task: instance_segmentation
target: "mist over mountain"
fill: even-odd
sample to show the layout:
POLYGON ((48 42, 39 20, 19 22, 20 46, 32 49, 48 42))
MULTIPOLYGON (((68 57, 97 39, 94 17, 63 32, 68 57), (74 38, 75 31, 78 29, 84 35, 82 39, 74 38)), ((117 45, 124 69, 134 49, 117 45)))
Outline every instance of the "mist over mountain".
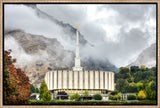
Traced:
MULTIPOLYGON (((44 76, 44 73, 51 70, 66 69, 70 70, 74 64, 75 51, 76 35, 76 25, 79 24, 80 52, 80 56, 82 61, 82 65, 85 70, 100 70, 118 72, 118 67, 125 66, 131 63, 131 59, 137 58, 140 53, 154 43, 156 39, 156 10, 155 5, 139 5, 133 4, 131 5, 111 4, 100 5, 88 4, 83 5, 75 4, 11 4, 4 4, 4 10, 5 14, 4 15, 5 49, 13 49, 12 56, 17 59, 16 67, 21 67, 27 74, 30 78, 31 82, 37 85, 40 84, 44 76)), ((148 61, 151 59, 147 59, 148 61)))
POLYGON ((156 43, 153 44, 149 47, 142 51, 139 55, 136 60, 129 64, 127 67, 134 66, 136 66, 145 65, 145 66, 150 68, 151 67, 156 66, 156 43))
MULTIPOLYGON (((73 51, 65 50, 64 48, 58 40, 54 38, 47 38, 41 35, 34 35, 29 33, 25 33, 24 31, 19 30, 15 30, 9 32, 5 34, 5 49, 11 49, 12 51, 11 55, 15 58, 17 59, 16 67, 20 67, 21 69, 25 71, 30 80, 34 85, 39 86, 43 79, 46 72, 53 70, 71 70, 74 65, 74 60, 75 54, 73 51)), ((83 66, 85 70, 95 70, 112 71, 116 72, 119 70, 114 65, 110 63, 107 59, 103 60, 97 60, 94 58, 89 57, 89 58, 82 59, 82 66, 83 66)))
POLYGON ((61 44, 65 50, 75 51, 75 42, 76 38, 75 34, 76 30, 76 25, 79 24, 80 42, 80 54, 81 58, 94 58, 98 60, 108 59, 109 61, 117 67, 125 66, 130 63, 130 59, 136 58, 140 52, 149 46, 153 43, 155 43, 156 38, 155 34, 156 34, 156 11, 155 5, 138 5, 134 4, 130 5, 116 4, 106 4, 102 5, 102 4, 97 5, 93 4, 47 4, 5 4, 4 7, 4 28, 5 32, 11 31, 19 29, 24 31, 26 33, 45 36, 47 38, 56 38, 61 44))

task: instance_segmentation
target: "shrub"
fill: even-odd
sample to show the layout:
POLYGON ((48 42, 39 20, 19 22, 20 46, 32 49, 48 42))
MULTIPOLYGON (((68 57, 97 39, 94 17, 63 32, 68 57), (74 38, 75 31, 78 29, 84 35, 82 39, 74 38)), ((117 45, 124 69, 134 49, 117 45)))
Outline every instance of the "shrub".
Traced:
POLYGON ((86 89, 85 92, 83 94, 84 97, 89 97, 89 93, 86 89))
POLYGON ((80 95, 78 93, 70 95, 69 99, 70 97, 70 100, 74 100, 74 98, 77 102, 80 98, 80 95))
POLYGON ((71 95, 70 95, 69 99, 72 100, 76 99, 75 98, 75 95, 73 94, 71 95))
POLYGON ((109 98, 110 100, 114 100, 114 96, 112 95, 110 95, 109 98))
POLYGON ((152 94, 151 96, 152 90, 150 88, 151 81, 150 83, 146 83, 145 86, 145 90, 146 98, 150 100, 152 96, 152 94))
POLYGON ((93 94, 93 99, 98 100, 102 100, 102 96, 99 94, 95 94, 94 96, 93 94))
POLYGON ((123 99, 121 100, 125 102, 126 100, 127 99, 123 99))
POLYGON ((121 97, 121 93, 117 93, 119 94, 112 96, 114 95, 110 95, 109 98, 110 100, 114 100, 121 99, 122 95, 121 97))
POLYGON ((44 93, 43 96, 43 100, 46 101, 50 101, 51 99, 51 95, 49 91, 48 91, 44 93))
POLYGON ((122 97, 121 93, 119 93, 116 95, 117 99, 121 99, 122 97))
POLYGON ((142 100, 146 98, 146 95, 144 91, 142 90, 140 91, 139 91, 138 95, 138 99, 142 100))
POLYGON ((154 100, 156 99, 156 91, 152 91, 151 95, 151 99, 154 100))
POLYGON ((85 98, 86 101, 88 96, 89 98, 89 93, 86 89, 84 93, 83 94, 83 95, 85 98))
POLYGON ((97 101, 99 102, 95 101, 69 101, 55 100, 49 101, 35 100, 30 100, 30 104, 33 105, 136 105, 134 104, 139 105, 153 105, 157 104, 157 101, 155 100, 142 100, 134 102, 119 101, 97 101))
POLYGON ((127 95, 127 99, 130 100, 136 100, 136 96, 134 95, 127 95))

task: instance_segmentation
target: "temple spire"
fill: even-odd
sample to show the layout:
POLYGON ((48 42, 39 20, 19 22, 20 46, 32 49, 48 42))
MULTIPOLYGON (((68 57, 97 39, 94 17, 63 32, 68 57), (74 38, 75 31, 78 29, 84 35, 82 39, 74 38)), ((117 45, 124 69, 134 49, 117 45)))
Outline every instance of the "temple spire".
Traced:
POLYGON ((77 35, 76 48, 76 57, 79 58, 79 40, 78 27, 78 23, 77 25, 77 33, 76 31, 77 35))
POLYGON ((75 66, 73 68, 74 71, 82 71, 81 63, 80 63, 79 50, 79 36, 78 27, 78 23, 77 25, 77 29, 76 33, 77 37, 76 44, 76 53, 75 62, 75 66))

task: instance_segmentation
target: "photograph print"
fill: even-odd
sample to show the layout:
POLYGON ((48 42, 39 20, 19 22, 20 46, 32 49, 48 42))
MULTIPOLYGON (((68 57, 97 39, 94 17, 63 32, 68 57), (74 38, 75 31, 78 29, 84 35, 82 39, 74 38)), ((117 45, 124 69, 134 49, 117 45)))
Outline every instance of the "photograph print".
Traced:
POLYGON ((27 3, 3 3, 3 42, 4 46, 3 53, 3 105, 84 105, 133 105, 157 105, 157 24, 157 3, 148 3, 143 4, 133 3, 124 4, 120 3, 90 4, 51 4, 35 3, 31 4, 27 3))

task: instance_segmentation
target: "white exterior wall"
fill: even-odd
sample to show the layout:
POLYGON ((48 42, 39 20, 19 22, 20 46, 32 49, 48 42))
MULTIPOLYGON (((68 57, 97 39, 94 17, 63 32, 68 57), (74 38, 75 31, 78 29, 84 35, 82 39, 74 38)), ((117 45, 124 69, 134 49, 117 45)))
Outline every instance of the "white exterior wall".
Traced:
POLYGON ((111 72, 109 72, 109 90, 111 90, 111 79, 112 75, 111 77, 111 72))
POLYGON ((49 72, 50 81, 49 79, 50 83, 50 87, 49 90, 50 90, 54 89, 52 87, 52 81, 53 83, 52 78, 52 73, 54 72, 49 72))
POLYGON ((69 89, 72 89, 72 82, 73 84, 72 80, 73 78, 72 77, 72 73, 73 75, 72 71, 69 71, 69 89))
POLYGON ((85 75, 85 82, 84 80, 85 84, 85 89, 88 89, 88 71, 83 72, 85 73, 84 77, 85 75))
POLYGON ((109 89, 107 88, 108 86, 108 79, 107 76, 108 78, 108 73, 106 71, 105 73, 105 89, 109 89))
POLYGON ((99 78, 98 71, 95 71, 95 89, 99 89, 99 78))
POLYGON ((63 71, 63 89, 67 89, 67 71, 63 71))
POLYGON ((114 90, 114 73, 112 73, 112 90, 114 90))
POLYGON ((100 71, 100 89, 103 89, 103 71, 100 71))
POLYGON ((93 71, 90 71, 90 89, 93 89, 93 71))
POLYGON ((83 71, 79 71, 79 89, 83 89, 83 71))
POLYGON ((62 71, 58 71, 57 75, 58 73, 58 89, 62 89, 62 71))
POLYGON ((57 71, 54 71, 54 87, 52 88, 57 89, 57 71))
POLYGON ((68 78, 67 75, 67 71, 64 70, 62 76, 62 71, 53 71, 47 72, 44 79, 47 84, 47 86, 49 90, 56 89, 99 89, 114 90, 114 74, 113 72, 99 71, 84 71, 79 71, 79 73, 78 75, 78 71, 69 71, 68 74, 68 78), (83 74, 84 72, 84 76, 83 74), (95 72, 95 76, 94 74, 95 72), (78 83, 79 81, 79 85, 78 83), (62 84, 63 82, 63 86, 62 84), (88 76, 89 75, 91 76, 88 76), (103 76, 104 75, 106 76, 103 76))
POLYGON ((78 71, 75 71, 74 74, 74 89, 78 89, 78 71))
POLYGON ((47 74, 47 83, 46 81, 48 89, 49 89, 49 71, 47 74))

